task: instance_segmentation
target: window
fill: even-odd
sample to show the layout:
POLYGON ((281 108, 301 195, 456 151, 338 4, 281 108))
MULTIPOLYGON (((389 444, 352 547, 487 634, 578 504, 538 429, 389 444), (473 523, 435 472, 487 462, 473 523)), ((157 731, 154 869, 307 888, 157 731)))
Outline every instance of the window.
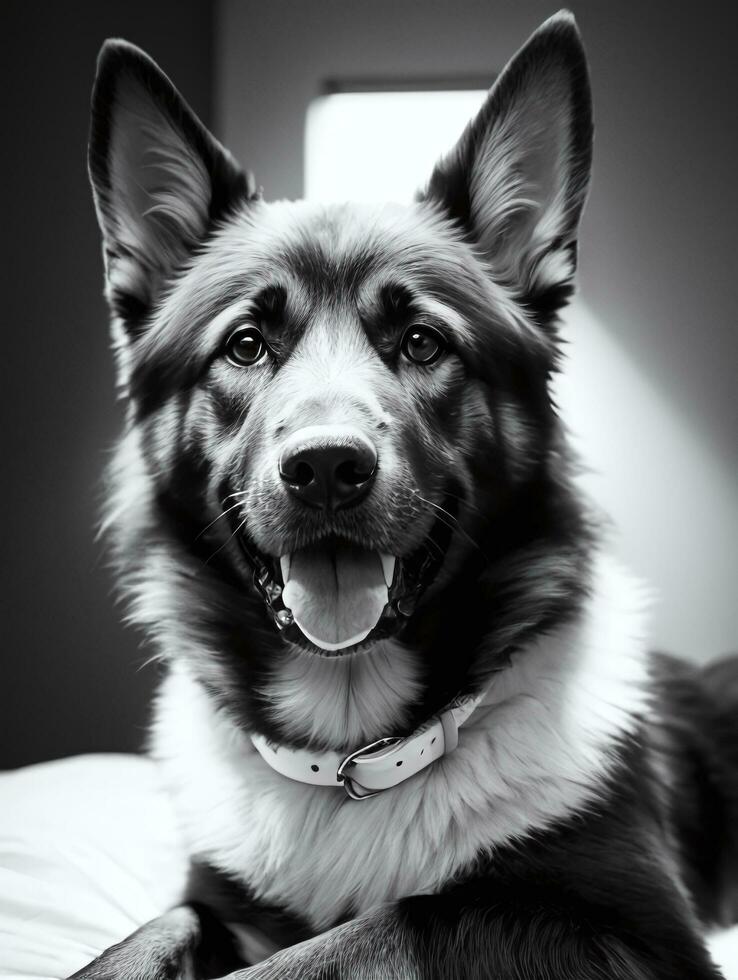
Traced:
POLYGON ((310 105, 306 125, 305 166, 305 198, 327 202, 350 200, 407 202, 427 180, 438 157, 452 148, 465 126, 481 105, 487 90, 481 85, 477 88, 423 91, 344 91, 319 97, 310 105))

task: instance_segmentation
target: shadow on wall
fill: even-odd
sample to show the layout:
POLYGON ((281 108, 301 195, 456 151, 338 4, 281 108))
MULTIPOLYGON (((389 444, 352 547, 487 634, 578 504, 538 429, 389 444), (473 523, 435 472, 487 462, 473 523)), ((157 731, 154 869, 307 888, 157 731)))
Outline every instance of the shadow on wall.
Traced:
POLYGON ((652 632, 654 645, 701 661, 738 647, 735 610, 736 561, 734 548, 726 546, 738 538, 738 512, 735 474, 727 460, 705 436, 670 390, 658 382, 620 339, 621 326, 612 312, 600 317, 580 298, 566 313, 562 334, 567 342, 563 374, 555 382, 557 402, 586 469, 580 484, 613 520, 610 536, 618 557, 642 576, 653 591, 652 632))

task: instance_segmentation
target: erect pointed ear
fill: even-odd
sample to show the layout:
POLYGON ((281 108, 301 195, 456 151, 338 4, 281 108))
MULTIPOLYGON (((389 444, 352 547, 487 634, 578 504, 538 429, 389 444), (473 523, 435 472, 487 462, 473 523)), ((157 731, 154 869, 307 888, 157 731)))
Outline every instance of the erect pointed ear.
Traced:
POLYGON ((211 226, 239 202, 253 196, 253 184, 188 107, 168 78, 142 50, 122 40, 107 40, 101 49, 92 100, 92 118, 89 151, 89 169, 99 222, 103 235, 107 296, 114 314, 120 317, 128 331, 137 332, 167 277, 178 269, 207 234, 211 226))
POLYGON ((592 131, 591 99, 585 54, 573 16, 564 10, 545 22, 503 70, 475 119, 470 123, 454 149, 437 164, 422 198, 439 203, 483 252, 497 278, 508 283, 541 318, 553 312, 567 298, 575 269, 577 229, 588 186, 591 161, 592 131))

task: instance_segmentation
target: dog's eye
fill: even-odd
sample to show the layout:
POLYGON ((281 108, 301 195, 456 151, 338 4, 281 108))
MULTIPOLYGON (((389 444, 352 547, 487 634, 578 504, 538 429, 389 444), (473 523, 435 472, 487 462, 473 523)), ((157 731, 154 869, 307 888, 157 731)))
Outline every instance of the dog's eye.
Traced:
POLYGON ((263 336, 258 329, 252 326, 245 326, 237 329, 228 339, 225 350, 227 358, 235 365, 241 367, 251 366, 260 360, 266 352, 267 346, 263 336))
POLYGON ((444 352, 446 348, 446 342, 441 333, 433 328, 426 326, 412 326, 406 330, 402 340, 401 350, 405 357, 416 364, 429 365, 436 361, 444 352))

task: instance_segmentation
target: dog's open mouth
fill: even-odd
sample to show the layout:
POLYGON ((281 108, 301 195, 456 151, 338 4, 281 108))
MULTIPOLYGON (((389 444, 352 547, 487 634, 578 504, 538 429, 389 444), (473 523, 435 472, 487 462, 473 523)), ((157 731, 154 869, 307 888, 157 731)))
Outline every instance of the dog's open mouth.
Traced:
POLYGON ((394 576, 396 560, 394 556, 373 551, 339 539, 328 539, 283 556, 280 560, 283 583, 282 601, 303 634, 319 648, 330 651, 340 650, 363 642, 378 624, 387 605, 394 576))
POLYGON ((278 560, 262 554, 240 533, 239 538, 243 552, 253 570, 254 582, 275 625, 289 641, 314 651, 337 654, 397 633, 413 613, 423 594, 435 578, 445 557, 451 539, 452 527, 458 498, 448 496, 442 511, 446 518, 436 520, 422 544, 410 555, 399 557, 335 536, 325 537, 282 555, 278 560))

